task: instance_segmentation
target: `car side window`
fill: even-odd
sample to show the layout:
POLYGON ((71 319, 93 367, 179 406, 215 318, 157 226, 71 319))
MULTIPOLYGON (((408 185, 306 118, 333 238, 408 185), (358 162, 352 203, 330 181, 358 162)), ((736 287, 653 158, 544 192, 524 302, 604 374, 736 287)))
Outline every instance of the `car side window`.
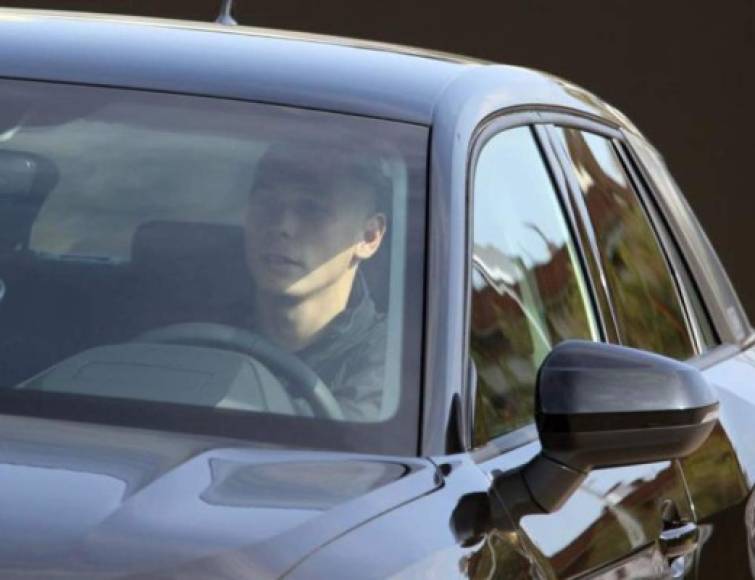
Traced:
POLYGON ((534 387, 539 365, 554 345, 566 338, 597 339, 598 335, 590 299, 575 247, 552 181, 530 127, 519 127, 496 134, 481 149, 474 172, 473 257, 470 326, 470 353, 478 375, 474 425, 474 444, 480 445, 492 439, 533 421, 534 387))
POLYGON ((572 128, 558 127, 556 131, 571 162, 576 180, 579 184, 597 241, 602 266, 605 273, 622 344, 651 351, 679 359, 685 359, 695 355, 695 350, 680 298, 665 257, 638 196, 632 185, 611 139, 596 134, 572 128))
MULTIPOLYGON (((707 259, 699 262, 709 269, 711 264, 717 264, 718 260, 702 230, 701 226, 692 213, 682 194, 658 152, 645 141, 632 133, 628 133, 627 137, 632 150, 637 157, 637 163, 644 166, 651 189, 655 190, 657 196, 664 200, 666 204, 674 204, 669 208, 684 225, 679 227, 698 233, 702 248, 707 259)), ((700 339, 701 350, 706 351, 720 345, 721 341, 694 276, 688 266, 680 268, 681 282, 688 296, 688 306, 694 314, 694 324, 697 328, 700 339)), ((720 296, 728 294, 725 281, 721 280, 720 272, 705 273, 706 278, 720 285, 714 292, 720 296)))

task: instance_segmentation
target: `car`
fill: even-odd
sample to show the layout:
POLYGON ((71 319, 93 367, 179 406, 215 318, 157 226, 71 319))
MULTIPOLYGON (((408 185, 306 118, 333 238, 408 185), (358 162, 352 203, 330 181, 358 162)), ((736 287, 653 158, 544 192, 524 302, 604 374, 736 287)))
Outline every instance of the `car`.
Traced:
POLYGON ((211 23, 6 9, 0 11, 0 572, 1 578, 525 578, 749 577, 755 573, 755 334, 723 267, 658 152, 621 112, 584 89, 546 73, 441 53, 364 41, 211 23))

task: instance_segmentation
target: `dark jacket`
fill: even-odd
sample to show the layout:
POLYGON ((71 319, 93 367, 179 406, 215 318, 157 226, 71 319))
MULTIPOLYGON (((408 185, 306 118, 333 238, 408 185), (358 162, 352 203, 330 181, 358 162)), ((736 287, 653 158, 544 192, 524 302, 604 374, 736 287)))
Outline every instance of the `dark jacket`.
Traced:
POLYGON ((334 318, 319 334, 313 343, 296 353, 305 363, 313 369, 330 389, 341 406, 346 419, 354 421, 373 421, 379 419, 383 390, 387 335, 385 316, 377 312, 364 278, 358 274, 346 309, 334 318))
MULTIPOLYGON (((312 369, 329 388, 340 405, 347 421, 375 421, 379 419, 383 397, 385 360, 387 343, 387 328, 384 314, 377 312, 363 276, 358 273, 346 308, 329 323, 308 346, 295 353, 304 363, 312 369)), ((225 314, 217 317, 215 321, 234 326, 239 324, 238 312, 248 313, 242 326, 255 333, 259 331, 255 318, 251 289, 242 301, 234 304, 231 310, 234 315, 225 314)), ((306 402, 297 400, 297 406, 302 407, 302 412, 309 412, 306 402)))

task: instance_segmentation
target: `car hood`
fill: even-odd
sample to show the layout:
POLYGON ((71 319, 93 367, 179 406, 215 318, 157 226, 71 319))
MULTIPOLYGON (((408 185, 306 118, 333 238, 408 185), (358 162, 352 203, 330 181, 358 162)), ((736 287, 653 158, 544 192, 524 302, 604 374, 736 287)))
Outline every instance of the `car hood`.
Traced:
POLYGON ((15 578, 255 578, 278 577, 329 541, 363 522, 429 491, 438 485, 433 465, 425 460, 314 451, 297 451, 233 441, 48 420, 0 416, 0 578, 15 578))

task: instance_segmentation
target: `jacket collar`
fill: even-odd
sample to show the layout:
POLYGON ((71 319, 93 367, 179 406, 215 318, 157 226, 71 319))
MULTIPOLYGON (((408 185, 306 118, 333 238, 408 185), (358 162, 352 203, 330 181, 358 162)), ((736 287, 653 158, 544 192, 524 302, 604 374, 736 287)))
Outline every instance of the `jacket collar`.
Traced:
POLYGON ((364 276, 358 272, 346 308, 340 313, 315 337, 314 341, 296 353, 305 360, 312 363, 337 356, 354 344, 373 327, 377 316, 374 302, 371 297, 364 276))

